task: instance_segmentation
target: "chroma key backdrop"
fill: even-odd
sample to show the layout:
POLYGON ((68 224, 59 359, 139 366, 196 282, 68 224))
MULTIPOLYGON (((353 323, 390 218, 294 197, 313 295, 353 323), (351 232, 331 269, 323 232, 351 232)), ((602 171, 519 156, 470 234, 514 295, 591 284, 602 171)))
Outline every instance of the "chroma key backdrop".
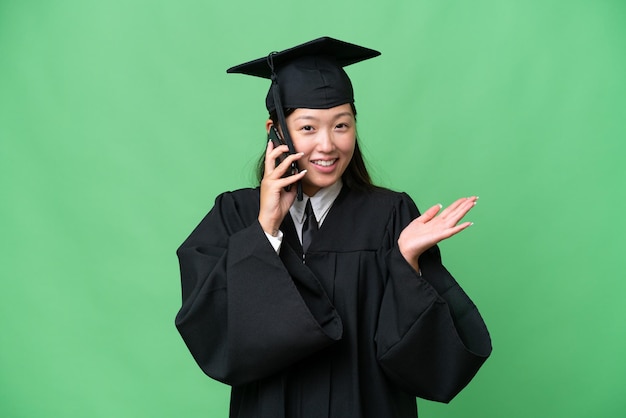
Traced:
POLYGON ((421 209, 468 195, 481 196, 468 218, 475 225, 441 245, 444 263, 479 307, 493 338, 494 353, 467 388, 448 405, 418 400, 420 418, 555 418, 622 417, 626 408, 626 275, 624 265, 626 245, 626 3, 621 0, 329 1, 302 2, 113 0, 96 2, 68 0, 43 2, 4 0, 0 1, 0 416, 11 418, 227 417, 229 388, 204 376, 173 326, 181 300, 176 249, 209 209, 217 193, 255 185, 254 166, 266 143, 265 80, 225 73, 227 67, 322 36, 330 36, 382 51, 382 56, 347 69, 355 87, 359 134, 365 156, 377 184, 409 193, 421 209))

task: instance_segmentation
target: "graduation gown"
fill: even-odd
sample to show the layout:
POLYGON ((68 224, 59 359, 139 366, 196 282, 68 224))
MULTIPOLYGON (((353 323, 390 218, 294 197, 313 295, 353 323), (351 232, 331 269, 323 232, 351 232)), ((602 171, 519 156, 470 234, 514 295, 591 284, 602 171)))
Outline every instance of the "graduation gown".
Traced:
POLYGON ((182 306, 176 317, 176 326, 197 363, 208 376, 232 386, 230 416, 239 418, 324 417, 405 418, 417 416, 415 396, 447 403, 470 381, 491 352, 491 341, 485 325, 476 307, 441 263, 439 248, 433 247, 420 257, 421 278, 404 259, 398 249, 397 240, 402 229, 420 213, 408 195, 378 188, 369 192, 358 192, 344 186, 310 246, 303 264, 302 249, 291 217, 287 215, 281 227, 284 237, 279 255, 272 247, 258 222, 259 189, 244 189, 218 195, 215 205, 178 250, 182 281, 182 306))

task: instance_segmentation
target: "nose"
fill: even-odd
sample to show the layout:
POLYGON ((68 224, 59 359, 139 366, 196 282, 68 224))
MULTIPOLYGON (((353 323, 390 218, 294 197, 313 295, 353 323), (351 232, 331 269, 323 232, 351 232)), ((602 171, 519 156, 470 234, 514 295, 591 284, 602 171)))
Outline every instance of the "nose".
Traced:
POLYGON ((317 147, 318 151, 329 153, 334 149, 334 140, 332 131, 326 130, 319 130, 317 147))

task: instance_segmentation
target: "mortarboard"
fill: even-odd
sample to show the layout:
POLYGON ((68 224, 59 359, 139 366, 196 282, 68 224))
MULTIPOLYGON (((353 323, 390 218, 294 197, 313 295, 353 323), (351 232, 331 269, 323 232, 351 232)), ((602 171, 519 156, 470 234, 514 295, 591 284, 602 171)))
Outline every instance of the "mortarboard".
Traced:
POLYGON ((266 106, 269 112, 276 110, 276 101, 274 95, 275 85, 279 85, 280 99, 283 108, 308 108, 323 109, 354 102, 352 85, 343 67, 378 56, 380 52, 353 44, 327 37, 322 37, 280 52, 272 52, 268 56, 251 61, 229 68, 226 73, 238 73, 271 79, 272 83, 266 99, 266 106))
MULTIPOLYGON (((279 52, 272 52, 267 56, 229 68, 226 73, 238 73, 271 79, 272 83, 266 98, 266 107, 270 113, 275 110, 280 126, 286 126, 284 108, 303 108, 326 109, 355 101, 352 85, 343 67, 381 55, 378 51, 328 37, 322 37, 279 52)), ((284 128, 283 135, 291 153, 296 153, 288 131, 284 128)), ((300 186, 297 199, 301 200, 300 186)))

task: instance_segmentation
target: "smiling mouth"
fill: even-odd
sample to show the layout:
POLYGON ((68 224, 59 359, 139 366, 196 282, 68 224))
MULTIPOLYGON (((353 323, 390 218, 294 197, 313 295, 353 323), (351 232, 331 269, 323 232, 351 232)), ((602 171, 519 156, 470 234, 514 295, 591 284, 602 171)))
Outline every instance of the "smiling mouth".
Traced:
POLYGON ((334 164, 337 160, 338 159, 334 159, 330 160, 314 160, 310 162, 313 164, 318 165, 324 167, 328 167, 334 164))

